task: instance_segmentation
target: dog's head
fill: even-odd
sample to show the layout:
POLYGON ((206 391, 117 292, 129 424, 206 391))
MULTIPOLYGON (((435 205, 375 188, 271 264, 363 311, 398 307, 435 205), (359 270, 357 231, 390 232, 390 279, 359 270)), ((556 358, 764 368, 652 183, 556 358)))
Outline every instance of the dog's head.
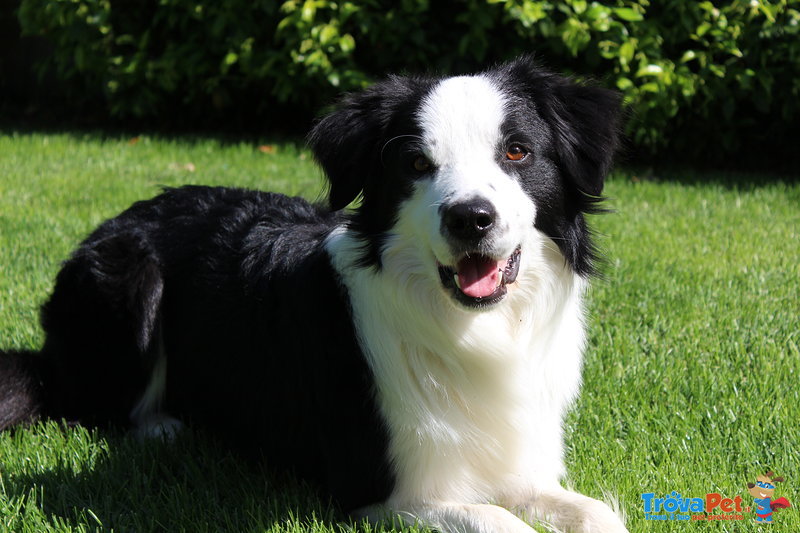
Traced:
POLYGON ((398 235, 413 240, 430 275, 459 303, 468 307, 486 307, 501 301, 533 248, 547 245, 543 240, 553 241, 573 271, 585 275, 591 273, 594 253, 583 215, 598 203, 617 143, 620 99, 616 92, 579 84, 541 69, 530 57, 524 57, 477 75, 438 79, 394 76, 364 91, 344 97, 337 109, 317 123, 310 135, 310 145, 329 179, 331 208, 340 210, 362 195, 351 226, 365 244, 360 263, 382 269, 388 244, 398 235))

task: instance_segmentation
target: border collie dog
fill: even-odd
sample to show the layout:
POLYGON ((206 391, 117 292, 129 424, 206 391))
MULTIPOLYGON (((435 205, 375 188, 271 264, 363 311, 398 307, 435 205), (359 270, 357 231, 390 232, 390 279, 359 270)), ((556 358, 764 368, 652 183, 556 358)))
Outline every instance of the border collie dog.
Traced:
POLYGON ((527 56, 475 75, 443 78, 393 77, 346 97, 310 131, 310 145, 329 182, 329 206, 275 194, 228 188, 182 187, 137 203, 93 232, 63 266, 41 316, 47 340, 39 354, 4 353, 0 358, 0 427, 48 416, 88 424, 131 424, 144 434, 170 433, 184 419, 238 447, 258 451, 272 469, 290 471, 320 487, 347 512, 375 519, 398 517, 446 532, 531 532, 536 520, 563 531, 622 532, 626 526, 606 504, 563 488, 563 416, 578 392, 585 335, 582 299, 596 256, 584 215, 596 209, 617 142, 621 98, 612 91, 577 83, 544 70, 527 56), (343 209, 359 198, 356 209, 343 209))

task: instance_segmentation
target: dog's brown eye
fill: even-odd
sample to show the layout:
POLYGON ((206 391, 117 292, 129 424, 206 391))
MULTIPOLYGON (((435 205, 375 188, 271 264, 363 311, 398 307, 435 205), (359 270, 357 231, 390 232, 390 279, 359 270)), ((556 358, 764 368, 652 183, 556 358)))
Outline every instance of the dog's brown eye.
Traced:
POLYGON ((415 158, 413 165, 415 170, 419 172, 425 172, 431 169, 431 162, 424 156, 420 155, 415 158))
POLYGON ((525 148, 518 144, 512 144, 507 150, 506 154, 506 158, 511 161, 520 161, 524 159, 528 154, 528 152, 525 148))

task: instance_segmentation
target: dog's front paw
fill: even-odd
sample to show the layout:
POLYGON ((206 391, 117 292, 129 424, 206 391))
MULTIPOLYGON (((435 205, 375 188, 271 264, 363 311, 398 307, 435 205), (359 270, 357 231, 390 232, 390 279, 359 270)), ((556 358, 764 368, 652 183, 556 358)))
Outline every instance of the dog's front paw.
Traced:
POLYGON ((532 521, 544 522, 557 531, 567 533, 628 533, 624 521, 610 506, 603 502, 578 493, 558 487, 542 491, 526 505, 523 506, 525 517, 532 521))
POLYGON ((580 510, 576 515, 577 521, 567 531, 578 533, 627 533, 628 531, 621 517, 610 507, 602 501, 586 498, 587 501, 581 506, 580 510))

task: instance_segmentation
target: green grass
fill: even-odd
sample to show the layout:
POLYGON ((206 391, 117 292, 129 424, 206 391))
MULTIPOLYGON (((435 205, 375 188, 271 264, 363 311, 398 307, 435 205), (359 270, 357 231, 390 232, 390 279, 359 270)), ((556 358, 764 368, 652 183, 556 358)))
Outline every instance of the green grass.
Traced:
MULTIPOLYGON (((568 421, 568 484, 591 496, 615 495, 628 516, 630 531, 761 531, 748 512, 743 522, 646 522, 640 494, 653 491, 659 498, 676 491, 686 497, 702 497, 714 491, 752 506, 745 484, 768 467, 787 479, 776 491, 797 506, 779 513, 770 531, 800 531, 800 317, 800 185, 762 176, 673 175, 656 181, 620 171, 606 187, 616 213, 592 218, 607 258, 604 276, 590 291, 590 337, 583 392, 568 421)), ((127 436, 48 424, 0 434, 0 531, 301 531, 330 532, 346 527, 329 507, 292 482, 273 479, 256 467, 224 453, 195 434, 183 434, 175 445, 139 444, 127 436)), ((95 225, 139 199, 155 195, 161 186, 197 183, 257 187, 318 198, 323 182, 306 151, 282 142, 263 152, 254 144, 197 139, 105 138, 98 136, 0 134, 0 349, 36 349, 44 340, 37 319, 39 305, 47 297, 60 262, 95 225)))

